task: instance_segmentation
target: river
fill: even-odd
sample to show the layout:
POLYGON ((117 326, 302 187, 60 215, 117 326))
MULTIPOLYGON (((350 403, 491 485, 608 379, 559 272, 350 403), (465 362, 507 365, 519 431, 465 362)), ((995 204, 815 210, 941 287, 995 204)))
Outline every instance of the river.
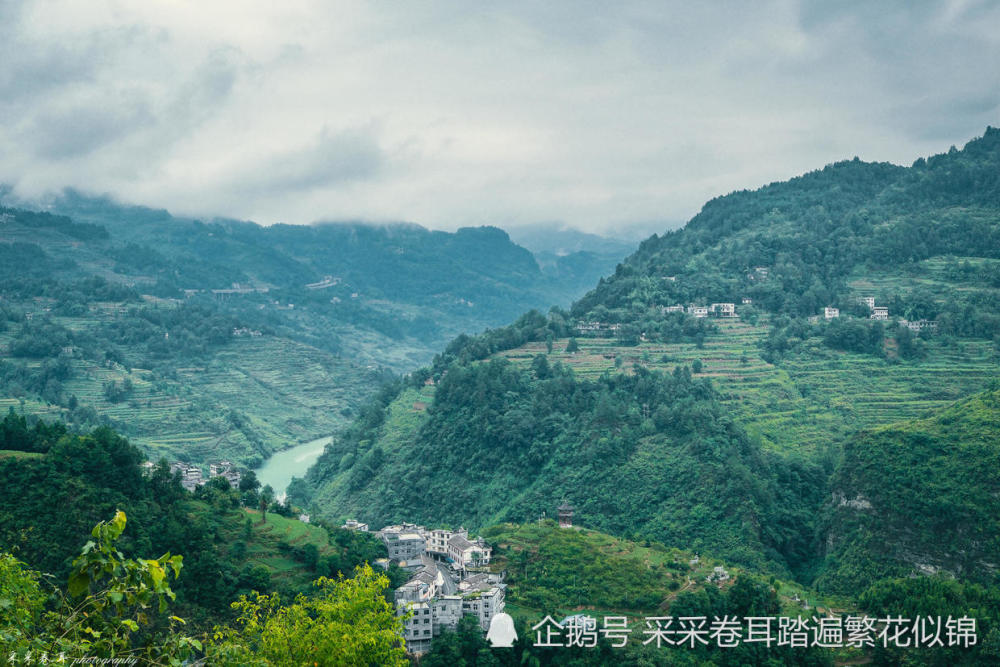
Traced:
POLYGON ((329 436, 307 442, 276 453, 269 458, 254 472, 262 486, 269 485, 274 489, 276 499, 283 500, 287 487, 293 476, 303 477, 307 469, 314 464, 323 451, 325 446, 333 440, 329 436))

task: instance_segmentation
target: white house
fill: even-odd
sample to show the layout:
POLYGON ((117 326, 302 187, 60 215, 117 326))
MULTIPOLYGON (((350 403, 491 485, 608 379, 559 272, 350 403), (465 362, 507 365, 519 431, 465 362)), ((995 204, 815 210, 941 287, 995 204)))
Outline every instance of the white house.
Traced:
POLYGON ((448 541, 448 557, 453 561, 454 565, 461 568, 488 566, 491 559, 492 550, 480 536, 473 541, 468 539, 467 535, 455 534, 448 541))
POLYGON ((736 317, 735 308, 735 303, 712 303, 709 310, 720 317, 736 317))
POLYGON ((834 307, 824 307, 824 316, 826 320, 830 320, 839 317, 839 309, 834 307))
POLYGON ((362 532, 368 532, 369 528, 368 524, 359 522, 359 521, 352 519, 348 519, 345 523, 341 528, 349 530, 356 530, 362 532))

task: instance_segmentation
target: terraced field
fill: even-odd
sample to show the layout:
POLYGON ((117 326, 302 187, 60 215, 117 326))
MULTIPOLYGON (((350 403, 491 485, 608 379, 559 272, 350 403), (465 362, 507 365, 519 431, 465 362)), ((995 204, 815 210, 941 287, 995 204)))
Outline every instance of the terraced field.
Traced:
MULTIPOLYGON (((93 407, 99 417, 105 417, 135 443, 145 448, 152 460, 163 456, 203 463, 210 460, 233 459, 254 467, 272 452, 339 431, 378 385, 373 372, 314 347, 280 337, 236 337, 204 365, 176 368, 174 377, 157 376, 148 369, 127 368, 115 363, 102 364, 79 358, 72 358, 73 375, 63 383, 64 396, 76 396, 80 405, 93 407), (123 383, 127 378, 134 388, 122 402, 111 403, 104 394, 106 382, 123 383)), ((0 398, 0 411, 10 409, 51 419, 67 419, 68 411, 27 394, 0 398)), ((76 331, 94 330, 114 312, 93 312, 84 317, 53 317, 54 322, 76 331)), ((0 350, 6 350, 13 336, 10 331, 0 333, 0 350)), ((42 361, 7 359, 16 363, 36 368, 42 361)))
MULTIPOLYGON (((701 349, 692 344, 643 343, 634 347, 619 346, 613 339, 578 338, 579 353, 565 354, 566 340, 556 340, 548 360, 570 366, 578 376, 595 378, 606 372, 630 372, 634 364, 665 372, 701 360, 703 370, 696 376, 711 378, 723 397, 723 403, 750 433, 760 437, 765 447, 777 450, 811 450, 839 439, 856 430, 920 416, 982 388, 990 379, 1000 376, 1000 356, 992 342, 963 340, 949 347, 934 338, 928 342, 926 357, 918 361, 886 360, 867 355, 839 352, 825 347, 817 337, 804 342, 798 351, 773 365, 762 360, 757 344, 767 335, 766 324, 753 326, 737 321, 719 321, 720 333, 709 337, 701 349)), ((536 354, 546 354, 545 343, 533 343, 501 354, 516 363, 528 364, 536 354)))

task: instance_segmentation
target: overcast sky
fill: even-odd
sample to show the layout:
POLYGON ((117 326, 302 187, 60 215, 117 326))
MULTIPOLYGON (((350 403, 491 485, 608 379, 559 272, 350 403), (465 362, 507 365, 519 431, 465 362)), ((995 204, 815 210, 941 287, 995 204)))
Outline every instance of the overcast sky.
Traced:
POLYGON ((205 0, 0 0, 0 179, 28 198, 68 186, 186 214, 304 223, 319 220, 413 221, 434 228, 552 222, 607 233, 635 223, 663 229, 685 221, 713 196, 786 178, 852 156, 903 163, 962 144, 1000 121, 1000 3, 996 2, 602 2, 487 2, 372 2, 205 0))

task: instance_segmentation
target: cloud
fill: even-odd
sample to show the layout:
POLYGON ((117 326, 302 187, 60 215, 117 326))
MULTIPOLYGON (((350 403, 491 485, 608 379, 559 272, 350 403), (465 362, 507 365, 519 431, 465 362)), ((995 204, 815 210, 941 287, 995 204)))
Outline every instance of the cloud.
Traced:
POLYGON ((593 231, 642 223, 669 226, 694 214, 705 200, 738 188, 754 187, 852 156, 903 163, 960 144, 1000 121, 1000 6, 988 1, 837 3, 775 0, 759 3, 599 2, 508 2, 476 8, 451 0, 392 6, 319 0, 119 3, 113 0, 28 0, 0 5, 0 179, 27 195, 70 186, 189 214, 297 222, 327 219, 409 220, 440 229, 472 224, 513 225, 551 219, 593 231))
POLYGON ((258 165, 254 165, 238 179, 234 187, 241 188, 246 194, 257 197, 293 193, 374 178, 379 172, 385 158, 372 130, 348 130, 333 134, 325 127, 316 138, 300 149, 272 155, 258 165))

